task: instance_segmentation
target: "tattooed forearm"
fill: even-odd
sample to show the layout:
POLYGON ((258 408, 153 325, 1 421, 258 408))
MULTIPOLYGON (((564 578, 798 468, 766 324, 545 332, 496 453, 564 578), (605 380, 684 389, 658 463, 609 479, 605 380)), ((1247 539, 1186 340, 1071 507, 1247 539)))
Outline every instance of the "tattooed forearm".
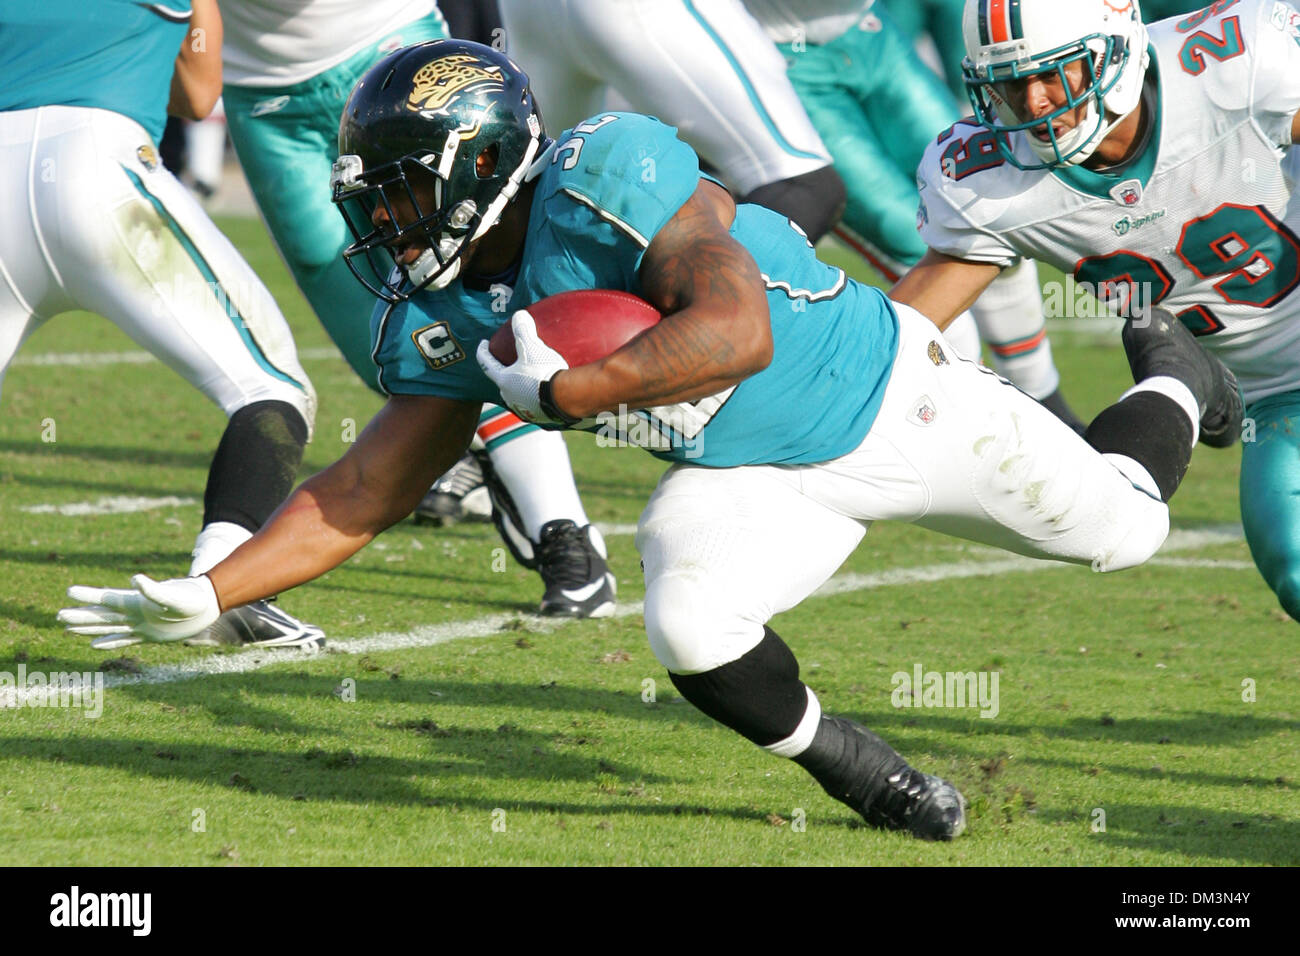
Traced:
POLYGON ((564 373, 555 383, 554 399, 566 411, 581 418, 621 404, 638 407, 699 399, 733 385, 763 369, 771 359, 770 319, 762 277, 750 254, 727 233, 735 210, 730 198, 717 187, 703 182, 693 197, 656 236, 643 259, 640 276, 645 297, 665 315, 662 322, 603 361, 564 373))

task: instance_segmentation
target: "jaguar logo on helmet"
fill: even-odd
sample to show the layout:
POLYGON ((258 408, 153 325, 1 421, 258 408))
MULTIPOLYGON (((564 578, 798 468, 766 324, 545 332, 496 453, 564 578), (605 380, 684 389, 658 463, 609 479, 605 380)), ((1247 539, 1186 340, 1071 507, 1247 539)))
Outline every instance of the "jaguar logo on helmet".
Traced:
POLYGON ((496 226, 549 143, 525 73, 499 51, 471 41, 444 39, 420 43, 394 51, 372 66, 353 89, 340 121, 339 156, 332 179, 332 196, 354 239, 342 252, 349 269, 367 289, 386 302, 397 303, 422 290, 438 291, 456 281, 480 239, 496 226))
POLYGON ((417 71, 412 80, 412 89, 406 100, 406 107, 413 112, 434 113, 444 110, 456 95, 466 92, 499 92, 505 90, 500 66, 484 63, 475 56, 463 54, 443 57, 427 64, 417 71))

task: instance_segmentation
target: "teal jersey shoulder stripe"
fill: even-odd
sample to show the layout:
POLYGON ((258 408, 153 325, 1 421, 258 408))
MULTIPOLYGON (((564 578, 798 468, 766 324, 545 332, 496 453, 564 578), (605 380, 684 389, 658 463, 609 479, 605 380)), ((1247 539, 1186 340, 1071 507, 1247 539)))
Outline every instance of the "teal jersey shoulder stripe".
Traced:
POLYGON ((228 294, 207 262, 188 235, 157 198, 147 190, 138 175, 123 165, 123 170, 141 195, 149 201, 208 283, 211 291, 236 329, 249 352, 263 369, 275 377, 305 392, 303 384, 273 365, 249 330, 232 298, 228 294))
POLYGON ((697 21, 724 55, 742 84, 751 103, 761 118, 765 126, 783 150, 794 156, 812 159, 823 159, 820 155, 798 149, 789 143, 777 127, 770 114, 764 106, 751 82, 731 50, 721 37, 699 13, 691 0, 683 0, 685 8, 697 21))

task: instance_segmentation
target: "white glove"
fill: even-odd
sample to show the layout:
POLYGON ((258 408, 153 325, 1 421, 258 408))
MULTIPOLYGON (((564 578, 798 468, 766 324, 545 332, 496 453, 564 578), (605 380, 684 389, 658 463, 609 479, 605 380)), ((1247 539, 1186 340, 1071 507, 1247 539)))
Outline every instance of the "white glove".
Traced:
POLYGON ((57 621, 66 625, 69 633, 97 638, 91 646, 101 649, 109 649, 143 641, 166 642, 181 640, 198 634, 216 621, 220 614, 218 599, 210 580, 204 576, 155 581, 141 573, 131 579, 133 589, 108 589, 79 586, 68 587, 67 596, 74 601, 86 602, 83 606, 61 609, 57 621))
POLYGON ((480 341, 477 353, 477 360, 487 376, 497 385, 503 400, 520 418, 535 424, 573 425, 578 421, 562 412, 555 406, 550 394, 551 381, 556 374, 569 368, 565 359, 537 336, 534 318, 525 310, 519 310, 511 317, 511 325, 515 340, 517 359, 511 366, 505 366, 492 354, 487 340, 480 341))

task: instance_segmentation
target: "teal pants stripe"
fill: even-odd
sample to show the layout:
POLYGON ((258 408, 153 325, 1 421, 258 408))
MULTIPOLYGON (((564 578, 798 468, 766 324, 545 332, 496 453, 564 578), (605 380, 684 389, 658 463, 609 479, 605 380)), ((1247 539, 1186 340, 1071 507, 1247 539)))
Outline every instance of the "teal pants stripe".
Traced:
POLYGON ((822 159, 817 154, 797 149, 783 136, 736 57, 724 40, 700 14, 691 0, 684 0, 684 5, 689 14, 696 20, 725 57, 743 86, 752 105, 777 144, 786 152, 797 157, 813 159, 822 159))
POLYGON ((193 262, 236 330, 248 351, 263 370, 278 379, 292 385, 302 391, 308 391, 303 384, 274 365, 249 330, 248 324, 240 314, 234 301, 190 237, 168 211, 161 201, 147 190, 139 177, 131 170, 123 166, 123 170, 141 196, 149 202, 193 262))
POLYGON ((376 366, 371 358, 370 318, 377 300, 356 279, 342 259, 342 249, 353 240, 330 197, 330 170, 337 153, 338 128, 344 105, 355 83, 382 54, 378 47, 398 35, 403 45, 447 36, 445 22, 436 11, 427 17, 394 29, 390 36, 312 79, 286 87, 224 87, 223 94, 229 131, 252 191, 268 227, 303 294, 350 366, 372 389, 379 391, 376 366))
POLYGON ((1240 488, 1240 505, 1246 538, 1257 567, 1287 613, 1300 621, 1300 391, 1290 391, 1252 403, 1245 411, 1247 422, 1253 422, 1253 436, 1248 423, 1244 440, 1240 488))

